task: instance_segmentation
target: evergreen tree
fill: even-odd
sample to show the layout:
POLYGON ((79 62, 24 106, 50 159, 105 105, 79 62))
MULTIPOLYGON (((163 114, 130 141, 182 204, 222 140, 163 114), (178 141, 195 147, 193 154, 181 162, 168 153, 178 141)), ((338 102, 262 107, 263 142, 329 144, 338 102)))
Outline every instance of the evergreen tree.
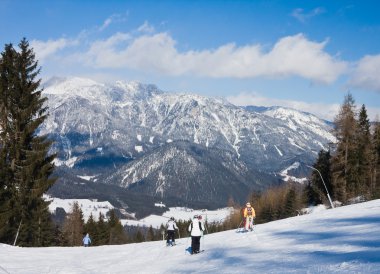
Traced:
POLYGON ((95 246, 96 245, 104 245, 108 244, 109 240, 109 228, 107 223, 106 223, 104 215, 100 212, 99 213, 99 218, 97 224, 97 233, 94 237, 95 246))
POLYGON ((68 214, 64 223, 63 230, 64 235, 67 243, 70 246, 81 246, 84 232, 84 225, 83 214, 78 202, 74 202, 71 213, 68 214))
POLYGON ((155 235, 152 225, 151 225, 148 230, 147 232, 146 241, 154 241, 155 239, 155 235))
POLYGON ((306 202, 307 205, 315 205, 320 204, 322 203, 322 199, 320 194, 318 190, 315 188, 313 183, 309 181, 306 185, 304 189, 304 195, 306 202))
POLYGON ((374 126, 374 130, 372 138, 372 153, 371 160, 372 158, 371 165, 371 187, 372 198, 375 199, 379 199, 380 197, 380 122, 378 121, 377 121, 374 126))
POLYGON ((17 190, 13 181, 13 176, 10 164, 11 160, 10 155, 11 139, 9 126, 10 122, 9 111, 12 107, 10 98, 14 91, 13 87, 10 83, 15 82, 16 74, 15 61, 18 53, 13 49, 12 45, 6 45, 4 51, 1 55, 0 62, 0 141, 0 242, 12 244, 16 234, 17 227, 16 210, 15 205, 16 199, 15 195, 17 190))
POLYGON ((356 174, 357 170, 355 156, 356 146, 355 148, 356 142, 357 122, 355 118, 355 103, 352 96, 349 92, 345 97, 344 101, 337 116, 334 121, 335 127, 334 133, 338 141, 338 143, 335 155, 332 161, 332 173, 334 189, 334 198, 344 203, 350 198, 354 196, 357 184, 357 179, 358 175, 356 174))
POLYGON ((108 244, 123 244, 127 243, 127 236, 121 223, 119 219, 116 215, 116 214, 115 210, 111 210, 109 213, 108 227, 109 233, 109 240, 108 244))
POLYGON ((47 155, 51 143, 46 136, 37 136, 36 132, 47 116, 46 98, 41 96, 40 81, 37 77, 40 71, 35 56, 26 39, 20 42, 18 52, 14 50, 12 45, 6 45, 1 57, 0 80, 0 108, 1 144, 0 176, 3 180, 0 201, 1 218, 0 225, 6 224, 7 228, 0 228, 0 240, 10 243, 15 236, 19 235, 17 243, 24 246, 41 246, 49 244, 47 238, 49 233, 54 233, 48 210, 48 203, 43 200, 42 196, 54 183, 56 179, 49 178, 54 169, 53 160, 55 155, 47 155), (4 197, 8 197, 6 203, 4 197))
POLYGON ((371 188, 370 178, 371 176, 371 154, 372 150, 371 145, 372 145, 371 141, 370 124, 365 106, 363 104, 359 113, 358 128, 356 136, 357 137, 356 154, 356 159, 357 161, 356 166, 356 170, 355 174, 358 176, 356 180, 357 183, 356 188, 356 194, 363 195, 368 198, 371 196, 370 190, 371 188))
POLYGON ((283 216, 281 217, 285 218, 289 217, 294 216, 296 215, 297 209, 296 191, 294 187, 291 187, 287 193, 285 201, 284 211, 283 212, 283 216))
POLYGON ((97 223, 96 223, 92 214, 93 213, 91 213, 84 227, 84 234, 88 233, 91 239, 91 245, 96 245, 97 235, 97 223))
POLYGON ((135 237, 135 242, 140 243, 140 242, 144 242, 145 240, 145 239, 144 235, 139 227, 138 227, 135 237))
POLYGON ((333 193, 333 188, 331 176, 331 158, 330 151, 321 150, 318 155, 317 162, 312 166, 316 169, 313 169, 311 179, 311 185, 316 196, 314 199, 319 204, 323 202, 326 204, 330 204, 327 197, 327 193, 333 193), (327 187, 327 192, 326 190, 327 187))

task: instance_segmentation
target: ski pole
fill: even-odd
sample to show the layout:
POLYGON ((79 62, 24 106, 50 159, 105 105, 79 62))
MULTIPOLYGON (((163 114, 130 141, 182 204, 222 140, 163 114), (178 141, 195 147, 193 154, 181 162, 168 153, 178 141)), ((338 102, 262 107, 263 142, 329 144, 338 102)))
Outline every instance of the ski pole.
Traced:
POLYGON ((205 243, 204 234, 202 231, 202 249, 199 250, 202 250, 203 249, 204 251, 205 247, 205 243))
POLYGON ((243 223, 243 219, 242 219, 236 230, 238 233, 238 229, 239 230, 242 223, 243 223))
MULTIPOLYGON (((189 240, 191 236, 190 235, 187 239, 186 247, 187 246, 189 245, 189 240)), ((186 252, 189 248, 189 246, 186 250, 185 248, 185 255, 186 253, 186 252)))

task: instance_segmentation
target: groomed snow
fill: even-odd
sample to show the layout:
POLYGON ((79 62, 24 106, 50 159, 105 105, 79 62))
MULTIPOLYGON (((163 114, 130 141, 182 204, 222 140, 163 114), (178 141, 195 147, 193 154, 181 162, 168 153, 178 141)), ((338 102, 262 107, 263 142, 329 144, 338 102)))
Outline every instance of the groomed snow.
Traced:
POLYGON ((201 248, 206 251, 198 255, 186 255, 185 250, 190 243, 189 238, 180 239, 177 246, 168 248, 164 246, 163 241, 115 246, 88 247, 77 247, 23 248, 4 245, 0 245, 0 273, 140 273, 379 273, 380 267, 380 199, 364 203, 316 212, 311 214, 286 219, 256 226, 255 231, 243 234, 234 230, 207 235, 201 240, 201 248))

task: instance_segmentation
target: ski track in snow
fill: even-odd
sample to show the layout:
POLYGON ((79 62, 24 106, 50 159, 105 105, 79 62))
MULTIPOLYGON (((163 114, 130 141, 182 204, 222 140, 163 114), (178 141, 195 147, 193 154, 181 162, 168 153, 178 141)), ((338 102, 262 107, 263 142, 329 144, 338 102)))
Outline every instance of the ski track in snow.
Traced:
POLYGON ((166 247, 163 241, 115 246, 81 247, 23 248, 0 244, 0 273, 141 273, 379 273, 380 265, 380 199, 369 202, 316 212, 306 215, 286 219, 255 226, 254 232, 238 233, 234 230, 207 235, 201 239, 201 247, 205 252, 193 256, 186 254, 185 250, 190 244, 190 238, 177 239, 178 245, 173 247, 166 247))

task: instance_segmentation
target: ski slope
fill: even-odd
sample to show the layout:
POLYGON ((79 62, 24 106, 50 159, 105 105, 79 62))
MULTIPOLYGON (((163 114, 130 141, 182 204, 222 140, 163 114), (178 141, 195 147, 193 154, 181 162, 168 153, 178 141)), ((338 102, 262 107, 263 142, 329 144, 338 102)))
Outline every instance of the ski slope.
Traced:
POLYGON ((184 252, 190 242, 188 238, 177 240, 179 245, 172 247, 165 247, 163 241, 115 246, 89 247, 90 248, 79 247, 23 248, 4 245, 0 245, 0 273, 147 273, 380 273, 380 199, 369 202, 316 212, 311 214, 286 219, 256 226, 255 231, 247 233, 238 233, 231 231, 207 235, 201 240, 201 249, 206 249, 203 253, 196 255, 189 255, 184 252))

